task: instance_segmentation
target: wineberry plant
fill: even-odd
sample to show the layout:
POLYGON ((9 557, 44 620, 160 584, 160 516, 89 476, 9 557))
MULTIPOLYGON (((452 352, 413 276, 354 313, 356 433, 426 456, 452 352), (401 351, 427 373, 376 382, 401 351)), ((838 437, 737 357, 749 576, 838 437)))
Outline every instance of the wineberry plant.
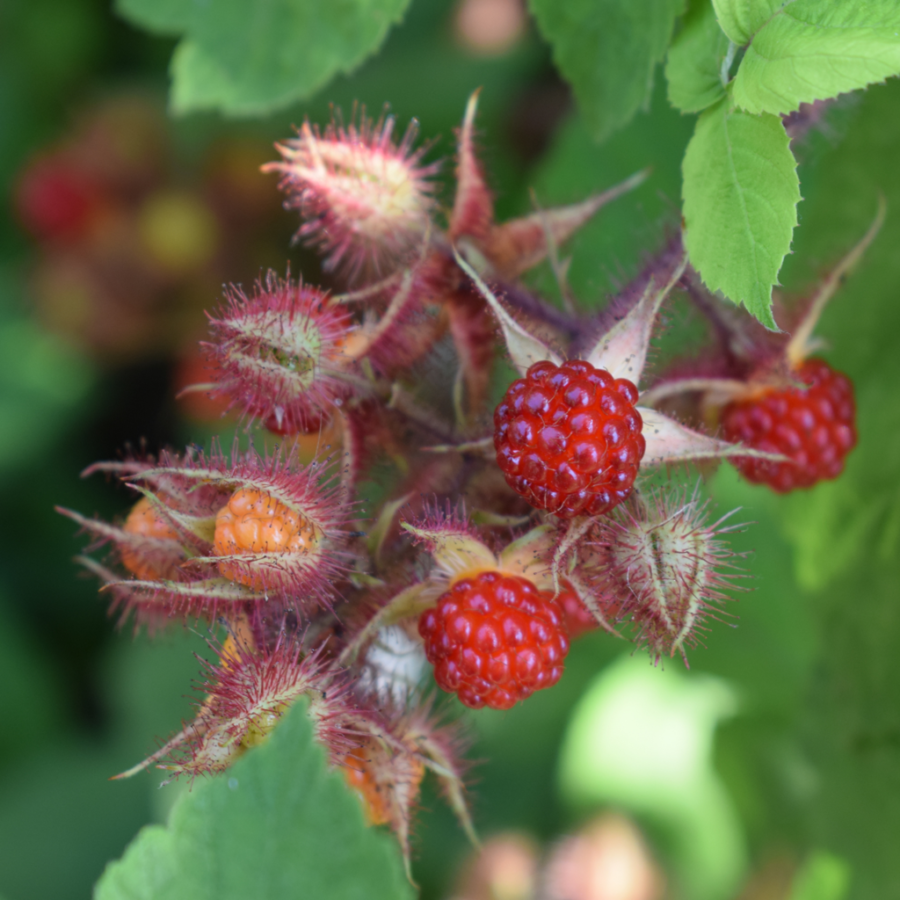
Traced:
MULTIPOLYGON (((166 397, 213 417, 208 433, 158 441, 136 391, 127 404, 133 443, 50 467, 9 505, 25 517, 55 489, 56 526, 80 542, 77 565, 121 629, 140 638, 118 652, 163 660, 173 634, 195 642, 194 681, 141 683, 169 718, 152 724, 124 702, 141 735, 103 769, 110 797, 163 782, 153 818, 95 884, 98 900, 309 896, 479 900, 596 900, 602 859, 627 860, 635 900, 830 900, 890 896, 900 888, 892 836, 900 826, 895 591, 900 463, 896 344, 898 83, 900 16, 894 0, 526 0, 350 0, 211 0, 203 5, 114 0, 118 15, 170 43, 171 118, 192 116, 165 166, 148 116, 108 115, 22 167, 12 195, 20 225, 41 250, 33 281, 39 316, 89 347, 101 366, 161 347, 182 362, 166 397), (209 113, 260 119, 243 136, 265 134, 265 158, 239 148, 195 172, 186 162, 193 129, 228 132, 209 113), (185 719, 174 712, 179 693, 192 699, 185 719), (116 511, 91 498, 114 490, 116 511)), ((50 529, 21 526, 8 545, 49 544, 50 529)), ((18 375, 37 379, 34 359, 18 375)))
POLYGON ((769 332, 706 291, 675 232, 601 314, 562 313, 517 278, 552 253, 594 214, 644 180, 643 173, 577 204, 498 223, 476 143, 477 94, 470 98, 458 135, 454 202, 444 226, 433 201, 440 166, 425 162, 412 125, 398 141, 392 116, 303 126, 263 171, 279 173, 286 206, 301 214, 297 238, 318 249, 347 291, 331 294, 290 274, 270 272, 249 290, 230 285, 210 319, 208 350, 218 380, 192 387, 225 400, 263 451, 236 440, 233 447, 132 454, 88 469, 120 479, 135 493, 118 524, 60 509, 96 539, 82 564, 99 576, 122 617, 154 631, 174 621, 207 623, 217 661, 205 664, 195 718, 121 779, 155 765, 177 778, 223 773, 269 736, 293 706, 301 705, 330 765, 358 795, 368 823, 392 827, 409 870, 411 826, 423 778, 430 771, 466 832, 475 840, 466 787, 465 735, 421 676, 430 665, 437 687, 472 708, 506 709, 559 682, 572 639, 598 628, 647 648, 653 661, 682 659, 732 617, 728 602, 752 574, 728 537, 743 525, 733 511, 714 519, 687 474, 664 486, 652 474, 663 466, 732 460, 746 477, 785 492, 838 476, 856 438, 852 385, 823 361, 807 358, 815 320, 881 224, 880 220, 807 301, 785 312, 798 323, 791 338, 769 332), (726 361, 720 374, 691 375, 690 361, 674 362, 679 374, 645 385, 644 371, 661 308, 674 292, 690 296, 715 327, 719 345, 704 351, 726 361), (379 504, 366 504, 358 488, 386 460, 394 473, 379 504), (308 463, 300 460, 298 437, 327 430, 334 436, 308 463), (504 356, 518 376, 507 384, 493 369, 504 356), (677 417, 661 410, 675 397, 688 398, 677 417))

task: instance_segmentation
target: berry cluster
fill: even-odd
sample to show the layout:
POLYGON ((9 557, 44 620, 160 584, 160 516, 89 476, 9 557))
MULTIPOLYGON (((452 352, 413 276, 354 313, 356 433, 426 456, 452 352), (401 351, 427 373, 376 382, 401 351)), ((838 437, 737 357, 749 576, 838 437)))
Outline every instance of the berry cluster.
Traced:
POLYGON ((658 312, 672 294, 686 294, 720 320, 724 314, 696 282, 678 236, 669 241, 600 316, 565 314, 528 291, 517 279, 612 198, 639 184, 644 175, 577 205, 498 224, 473 140, 476 105, 472 98, 459 134, 456 198, 446 224, 432 201, 438 164, 426 164, 410 133, 395 145, 392 119, 318 130, 306 124, 266 170, 279 172, 289 206, 305 217, 298 235, 324 253, 339 294, 271 273, 250 291, 229 287, 206 346, 216 393, 243 416, 245 430, 231 451, 164 453, 94 466, 142 494, 119 524, 63 511, 111 551, 111 560, 85 562, 140 625, 202 620, 226 635, 212 640, 220 662, 206 668, 196 721, 127 775, 154 763, 178 773, 218 772, 266 737, 290 705, 305 696, 318 739, 362 800, 372 824, 390 824, 408 857, 410 819, 425 771, 431 771, 468 832, 460 735, 433 712, 422 674, 430 664, 437 686, 469 707, 504 710, 560 681, 571 640, 602 629, 646 645, 653 659, 685 655, 739 584, 725 516, 710 525, 700 493, 649 491, 642 479, 650 467, 731 458, 746 476, 785 490, 837 475, 856 439, 850 383, 805 351, 825 290, 814 298, 792 339, 756 335, 747 318, 737 319, 723 370, 711 377, 686 370, 639 392, 658 312), (488 406, 496 350, 503 349, 518 374, 494 411, 488 406), (365 508, 358 487, 362 478, 381 482, 385 497, 377 508, 365 508), (269 453, 246 447, 255 429, 266 429, 269 453), (721 435, 688 427, 684 419, 720 425, 721 435), (303 463, 305 440, 320 451, 303 463), (664 411, 676 396, 682 416, 664 411))

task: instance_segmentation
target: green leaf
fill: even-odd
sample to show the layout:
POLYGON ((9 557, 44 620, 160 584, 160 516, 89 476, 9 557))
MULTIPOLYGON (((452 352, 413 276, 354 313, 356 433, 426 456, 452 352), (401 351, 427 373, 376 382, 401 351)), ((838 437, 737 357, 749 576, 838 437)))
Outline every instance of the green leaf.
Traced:
POLYGON ((726 94, 721 78, 722 63, 728 51, 729 41, 719 26, 712 5, 706 0, 694 3, 682 29, 670 47, 665 71, 668 83, 668 96, 672 105, 686 113, 699 112, 716 102, 726 94))
POLYGON ((381 46, 391 25, 402 19, 410 0, 272 0, 262 3, 251 0, 207 0, 203 3, 185 3, 168 0, 160 7, 154 0, 120 0, 120 11, 130 19, 153 30, 184 35, 172 61, 172 107, 180 113, 214 108, 231 115, 260 115, 309 97, 339 73, 350 73, 381 46))
POLYGON ((115 0, 115 9, 118 14, 135 25, 155 33, 178 35, 186 30, 192 19, 195 4, 184 0, 124 0, 115 0))
POLYGON ((876 0, 864 4, 842 0, 796 0, 771 19, 754 38, 741 63, 734 84, 734 99, 738 105, 752 113, 766 112, 782 114, 797 110, 801 103, 830 98, 900 74, 900 5, 894 0, 876 0))
POLYGON ((183 39, 175 48, 170 65, 171 79, 170 106, 173 112, 180 115, 197 110, 227 108, 235 115, 242 111, 240 86, 236 85, 222 66, 191 39, 183 39))
POLYGON ((222 776, 197 783, 175 803, 167 826, 145 827, 120 860, 109 865, 95 890, 95 900, 260 900, 293 897, 326 897, 330 900, 403 900, 413 895, 403 873, 399 851, 389 834, 365 826, 361 805, 344 784, 340 774, 328 771, 323 749, 315 743, 304 703, 296 704, 265 745, 249 753, 222 776))
POLYGON ((555 64, 572 86, 582 112, 595 139, 602 140, 627 123, 639 109, 646 108, 649 103, 655 66, 662 60, 672 35, 675 19, 684 8, 683 0, 528 0, 543 36, 551 43, 555 64))
POLYGON ((683 166, 683 208, 686 225, 685 241, 691 261, 711 290, 720 290, 730 299, 743 305, 768 328, 777 328, 771 310, 771 293, 783 260, 790 247, 800 196, 796 165, 780 118, 770 115, 755 117, 729 107, 727 97, 701 115, 685 156, 683 166))
POLYGON ((740 46, 746 45, 752 40, 753 36, 779 8, 783 7, 788 0, 712 0, 718 22, 722 29, 731 41, 740 46))

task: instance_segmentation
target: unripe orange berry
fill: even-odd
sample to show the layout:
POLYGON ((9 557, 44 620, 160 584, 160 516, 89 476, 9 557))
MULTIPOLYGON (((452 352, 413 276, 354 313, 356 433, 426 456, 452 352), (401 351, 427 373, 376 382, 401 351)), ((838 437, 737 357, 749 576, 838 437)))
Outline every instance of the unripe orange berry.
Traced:
MULTIPOLYGON (((127 533, 150 539, 171 540, 179 540, 179 534, 157 511, 148 497, 142 497, 133 507, 124 523, 123 530, 127 533)), ((126 545, 121 547, 120 554, 123 565, 140 580, 154 580, 165 577, 167 573, 162 571, 136 549, 126 545)))
MULTIPOLYGON (((392 778, 397 774, 388 759, 384 761, 383 778, 378 777, 379 770, 376 761, 379 752, 376 747, 357 747, 345 756, 341 769, 349 786, 356 792, 363 804, 369 824, 374 825, 390 824, 392 819, 389 791, 396 786, 392 778)), ((404 779, 412 795, 416 795, 424 775, 424 765, 416 758, 410 757, 408 761, 412 765, 405 767, 404 779)))
MULTIPOLYGON (((251 488, 241 488, 233 494, 228 503, 217 515, 214 538, 214 549, 217 556, 306 555, 315 549, 319 539, 315 526, 301 514, 264 492, 251 488)), ((262 573, 250 571, 245 567, 223 561, 217 565, 223 576, 255 590, 266 590, 266 580, 262 573)))
POLYGON ((357 748, 347 754, 341 767, 348 785, 356 792, 363 804, 369 823, 375 825, 387 824, 390 819, 385 796, 382 789, 375 780, 366 752, 363 748, 357 748))

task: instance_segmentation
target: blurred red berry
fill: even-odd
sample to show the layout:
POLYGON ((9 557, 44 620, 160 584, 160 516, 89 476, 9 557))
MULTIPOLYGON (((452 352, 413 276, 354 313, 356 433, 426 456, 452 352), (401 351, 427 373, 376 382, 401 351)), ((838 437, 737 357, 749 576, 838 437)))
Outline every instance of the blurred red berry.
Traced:
POLYGON ((581 360, 570 360, 559 366, 546 360, 532 365, 524 378, 515 380, 496 409, 494 439, 498 463, 509 485, 532 505, 566 519, 579 515, 595 516, 607 512, 630 495, 645 450, 641 414, 634 408, 639 394, 633 383, 625 379, 614 379, 610 373, 581 360))
POLYGON ((791 461, 779 462, 749 458, 734 458, 736 467, 751 482, 765 484, 781 494, 811 486, 822 480, 833 479, 843 471, 845 458, 857 443, 855 403, 852 384, 846 376, 832 369, 823 359, 809 358, 794 372, 796 380, 807 386, 764 390, 756 396, 730 403, 723 409, 722 424, 724 437, 731 442, 739 442, 754 449, 784 455, 791 461))
POLYGON ((554 685, 563 674, 563 663, 569 648, 561 613, 550 592, 541 592, 527 579, 487 569, 472 577, 459 579, 439 599, 436 606, 425 611, 419 619, 419 631, 424 640, 426 657, 433 664, 436 682, 444 691, 456 693, 465 705, 474 708, 508 709, 538 690, 554 685))
POLYGON ((95 188, 88 177, 62 159, 48 157, 34 161, 22 174, 15 193, 15 207, 22 225, 31 235, 40 240, 69 240, 76 239, 84 234, 98 205, 95 188))

